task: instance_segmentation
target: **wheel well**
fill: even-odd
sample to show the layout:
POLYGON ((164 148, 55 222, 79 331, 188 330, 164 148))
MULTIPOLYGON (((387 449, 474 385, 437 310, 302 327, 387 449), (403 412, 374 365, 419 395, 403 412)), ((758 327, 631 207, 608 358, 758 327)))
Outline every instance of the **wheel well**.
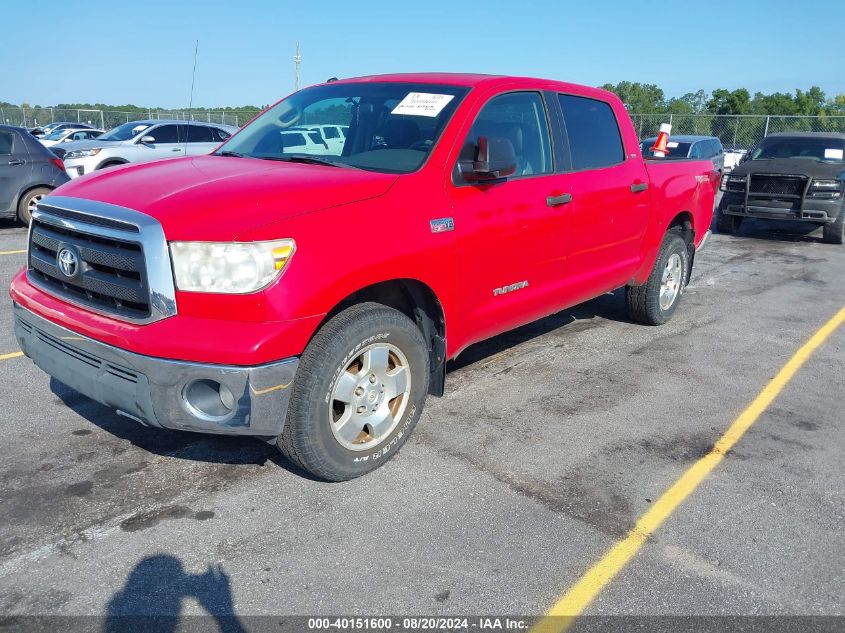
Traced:
POLYGON ((417 324, 427 342, 430 359, 430 379, 429 394, 443 396, 445 381, 446 349, 445 316, 441 305, 436 295, 430 287, 420 281, 412 279, 396 279, 371 285, 354 292, 336 305, 325 317, 324 323, 341 311, 355 304, 367 302, 375 302, 400 311, 417 324))
POLYGON ((695 245, 694 240, 695 234, 692 215, 688 211, 683 211, 676 215, 674 219, 670 223, 667 232, 672 231, 677 231, 685 241, 689 255, 688 260, 689 263, 686 278, 686 285, 688 285, 691 277, 695 254, 695 245))
POLYGON ((670 223, 667 231, 676 230, 680 232, 688 246, 693 244, 695 235, 692 215, 688 211, 683 211, 676 215, 674 219, 670 223))
POLYGON ((128 164, 128 161, 121 159, 115 158, 111 158, 113 159, 108 159, 102 163, 98 165, 95 169, 96 170, 102 169, 108 167, 121 165, 128 164))

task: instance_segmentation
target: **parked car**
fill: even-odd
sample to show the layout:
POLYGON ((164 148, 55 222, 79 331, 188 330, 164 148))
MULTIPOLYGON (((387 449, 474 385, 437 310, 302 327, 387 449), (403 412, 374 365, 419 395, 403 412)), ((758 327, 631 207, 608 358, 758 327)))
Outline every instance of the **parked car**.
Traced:
POLYGON ((728 147, 724 148, 725 153, 723 173, 727 173, 741 163, 744 159, 748 152, 748 147, 735 147, 728 147))
POLYGON ((61 160, 43 146, 23 128, 0 125, 0 217, 9 218, 17 217, 22 223, 29 224, 32 212, 40 200, 56 188, 69 180, 61 160))
POLYGON ((280 131, 280 148, 287 153, 304 153, 314 155, 319 155, 331 153, 328 145, 321 135, 319 131, 305 128, 292 128, 289 130, 280 131))
POLYGON ((44 147, 52 147, 61 143, 89 140, 95 139, 103 134, 104 130, 92 129, 69 128, 54 131, 48 135, 38 139, 44 147))
POLYGON ((369 472, 397 453, 418 422, 427 394, 443 395, 447 362, 472 344, 623 286, 629 316, 646 324, 663 324, 674 314, 690 276, 694 255, 708 237, 718 176, 709 160, 642 160, 634 127, 621 100, 608 91, 547 80, 462 74, 418 74, 343 80, 306 88, 271 106, 213 154, 98 173, 65 185, 62 195, 43 200, 33 218, 28 263, 12 282, 16 335, 23 352, 59 381, 147 426, 260 437, 275 442, 287 458, 320 478, 342 481, 369 472), (343 156, 309 155, 282 146, 279 137, 306 116, 341 102, 350 123, 343 156), (372 149, 375 136, 384 138, 384 148, 372 149))
POLYGON ((832 133, 789 132, 770 135, 750 151, 743 161, 729 174, 722 178, 721 188, 723 193, 717 213, 717 227, 720 232, 737 233, 745 217, 812 222, 823 226, 823 241, 842 245, 845 239, 845 134, 832 133))
POLYGON ((99 169, 131 163, 139 163, 162 159, 207 154, 231 136, 239 128, 221 124, 168 120, 144 120, 125 123, 90 141, 77 141, 63 145, 65 166, 69 176, 73 178, 99 169))
MULTIPOLYGON (((711 136, 683 135, 675 135, 668 138, 668 150, 665 159, 677 159, 686 158, 711 160, 715 169, 720 172, 725 168, 725 153, 719 138, 711 136)), ((641 150, 644 156, 648 157, 652 156, 650 148, 657 142, 657 136, 641 141, 641 150)))
POLYGON ((31 130, 32 134, 40 138, 48 135, 58 130, 73 129, 96 129, 94 126, 86 123, 60 122, 54 122, 41 127, 37 127, 31 130))
POLYGON ((313 125, 303 126, 307 129, 319 132, 328 149, 330 154, 339 155, 343 152, 343 147, 346 137, 346 131, 349 126, 343 125, 319 124, 321 125, 313 125))

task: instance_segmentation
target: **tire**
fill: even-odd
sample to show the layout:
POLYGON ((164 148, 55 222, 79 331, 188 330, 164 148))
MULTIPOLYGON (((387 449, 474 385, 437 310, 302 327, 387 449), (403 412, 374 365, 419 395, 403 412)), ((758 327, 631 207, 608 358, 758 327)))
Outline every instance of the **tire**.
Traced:
POLYGON ((23 194, 18 204, 17 217, 20 222, 27 226, 31 223, 32 215, 36 203, 50 193, 52 189, 48 187, 37 187, 23 194))
POLYGON ((845 243, 845 206, 842 207, 836 220, 832 223, 823 225, 823 242, 831 244, 841 244, 845 243))
POLYGON ((626 286, 625 296, 628 315, 632 320, 649 325, 660 325, 666 323, 671 317, 676 309, 687 280, 689 268, 689 252, 687 244, 677 232, 671 230, 664 237, 653 269, 646 283, 640 286, 626 286))
POLYGON ((362 303, 345 309, 330 320, 318 331, 303 353, 297 371, 285 424, 276 444, 288 460, 320 479, 331 481, 344 481, 363 475, 379 467, 396 454, 412 432, 421 414, 428 390, 429 358, 424 338, 418 327, 401 312, 376 303, 362 303), (406 381, 397 377, 404 373, 406 381))
POLYGON ((724 214, 720 209, 717 213, 716 227, 719 233, 734 235, 738 232, 743 220, 743 216, 735 216, 724 214))

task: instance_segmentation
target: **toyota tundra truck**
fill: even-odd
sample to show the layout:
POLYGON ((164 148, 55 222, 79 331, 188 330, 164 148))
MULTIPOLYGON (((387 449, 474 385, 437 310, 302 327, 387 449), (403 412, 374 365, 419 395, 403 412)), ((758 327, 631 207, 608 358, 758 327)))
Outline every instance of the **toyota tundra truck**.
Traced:
POLYGON ((418 422, 427 395, 443 395, 447 362, 475 343, 623 286, 630 319, 658 326, 673 316, 690 276, 695 254, 708 238, 718 177, 710 160, 649 161, 643 158, 635 131, 620 99, 602 90, 549 80, 466 74, 409 74, 334 80, 296 92, 270 107, 210 154, 121 167, 75 179, 40 201, 32 215, 27 264, 11 283, 16 336, 24 353, 55 379, 144 426, 255 437, 274 442, 290 461, 324 480, 346 480, 372 471, 398 452, 418 422), (327 153, 312 156, 289 144, 290 130, 323 125, 344 126, 347 136, 327 153))

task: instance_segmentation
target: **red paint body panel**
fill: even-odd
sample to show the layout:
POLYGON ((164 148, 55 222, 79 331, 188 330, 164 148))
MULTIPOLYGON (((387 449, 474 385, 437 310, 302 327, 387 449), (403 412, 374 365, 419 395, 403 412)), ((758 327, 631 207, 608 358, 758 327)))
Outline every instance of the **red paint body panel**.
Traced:
POLYGON ((244 241, 294 238, 298 249, 283 275, 263 291, 248 295, 177 294, 178 315, 147 325, 134 325, 98 315, 45 294, 29 284, 23 271, 13 279, 11 297, 28 309, 83 335, 138 353, 164 358, 236 365, 254 365, 301 354, 326 314, 352 293, 373 284, 398 279, 415 279, 432 289, 445 313, 447 354, 450 358, 471 344, 629 283, 646 280, 667 227, 682 212, 690 215, 697 245, 709 228, 718 178, 708 161, 642 161, 636 135, 622 103, 606 91, 547 80, 477 75, 426 74, 367 77, 345 81, 429 82, 472 86, 419 171, 398 176, 348 169, 214 156, 177 159, 117 168, 76 179, 57 190, 62 196, 86 198, 132 208, 159 219, 168 240, 213 241, 244 241), (517 178, 492 184, 456 187, 451 176, 463 139, 482 106, 494 95, 515 90, 554 91, 590 97, 610 102, 619 122, 627 159, 618 166, 598 170, 517 178), (454 218, 454 231, 433 233, 428 222, 438 218, 454 218), (572 193, 573 203, 549 208, 546 196, 572 193), (493 289, 528 280, 526 288, 494 297, 493 289), (649 183, 647 192, 629 191, 631 182, 649 183))

